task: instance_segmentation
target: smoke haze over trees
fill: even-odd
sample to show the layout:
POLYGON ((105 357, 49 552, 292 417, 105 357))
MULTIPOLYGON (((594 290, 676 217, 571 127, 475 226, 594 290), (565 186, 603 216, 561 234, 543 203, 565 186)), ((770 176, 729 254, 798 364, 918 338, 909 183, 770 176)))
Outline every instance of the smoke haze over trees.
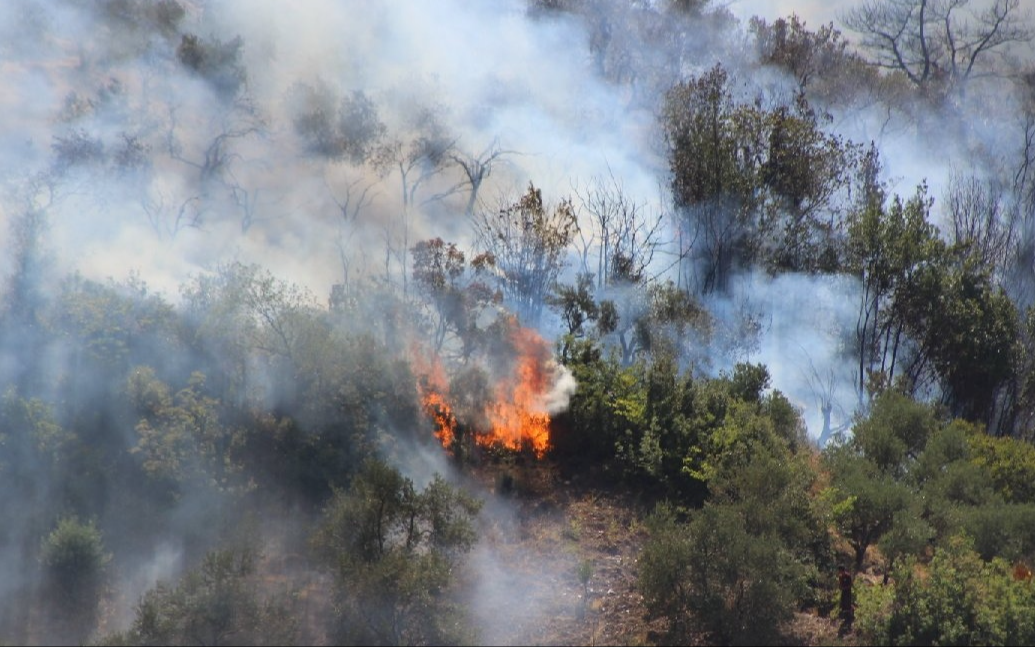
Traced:
MULTIPOLYGON (((0 641, 17 643, 476 642, 492 630, 500 528, 513 524, 528 465, 550 465, 567 479, 589 474, 657 509, 636 523, 647 535, 636 580, 645 611, 674 640, 779 641, 799 609, 821 609, 833 591, 829 573, 839 558, 882 581, 860 604, 860 631, 881 642, 942 642, 992 634, 1017 643, 1035 638, 1009 623, 948 631, 909 613, 939 591, 913 572, 956 577, 983 591, 1011 585, 1009 567, 1033 563, 1035 388, 1035 6, 1025 0, 873 0, 839 3, 831 22, 813 22, 812 2, 766 17, 712 0, 297 3, 249 0, 9 0, 0 14, 0 476, 0 641), (727 602, 750 579, 741 603, 727 602)), ((1006 598, 1018 618, 1035 606, 1031 586, 1006 598)), ((576 584, 589 596, 589 567, 576 584)))

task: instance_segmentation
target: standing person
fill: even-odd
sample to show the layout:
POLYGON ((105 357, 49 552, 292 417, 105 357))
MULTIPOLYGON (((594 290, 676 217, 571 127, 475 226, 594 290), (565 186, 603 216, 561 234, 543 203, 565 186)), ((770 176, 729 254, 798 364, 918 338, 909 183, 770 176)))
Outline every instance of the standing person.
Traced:
POLYGON ((853 578, 851 574, 844 565, 838 565, 838 584, 840 591, 840 616, 842 623, 839 633, 844 633, 850 630, 854 619, 853 588, 853 578))

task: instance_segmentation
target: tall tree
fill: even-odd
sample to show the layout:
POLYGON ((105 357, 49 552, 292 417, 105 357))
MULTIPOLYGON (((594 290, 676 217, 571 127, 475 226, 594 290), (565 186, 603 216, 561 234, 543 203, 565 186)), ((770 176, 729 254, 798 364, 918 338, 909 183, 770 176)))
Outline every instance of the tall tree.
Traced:
POLYGON ((483 211, 476 217, 475 226, 478 246, 491 256, 498 271, 499 284, 505 298, 513 305, 525 325, 536 325, 540 319, 548 298, 566 261, 565 256, 577 230, 575 210, 571 201, 566 199, 554 206, 544 203, 541 190, 530 183, 527 192, 513 204, 503 206, 495 212, 483 211))
POLYGON ((470 356, 477 336, 479 315, 489 306, 497 301, 499 294, 489 286, 489 275, 492 269, 491 259, 483 255, 477 256, 468 263, 463 252, 453 243, 447 243, 440 238, 418 242, 411 250, 413 257, 413 279, 418 292, 431 309, 430 321, 432 345, 437 355, 451 338, 460 343, 460 350, 463 356, 470 356))
POLYGON ((685 213, 686 228, 695 241, 700 288, 702 292, 724 291, 732 272, 749 254, 753 223, 751 219, 756 204, 753 151, 762 148, 762 142, 753 140, 752 133, 758 131, 747 123, 759 117, 753 110, 737 111, 730 87, 729 75, 720 64, 699 77, 672 88, 666 97, 663 116, 671 176, 671 187, 676 208, 685 213))
POLYGON ((843 223, 833 200, 844 189, 856 162, 856 146, 822 130, 825 117, 810 106, 803 92, 768 109, 761 94, 752 101, 735 101, 732 79, 720 64, 699 77, 676 85, 666 96, 662 115, 674 204, 681 216, 680 232, 691 244, 680 243, 702 292, 725 291, 732 273, 754 263, 762 263, 771 271, 810 271, 835 269, 839 263, 843 223))
POLYGON ((861 35, 863 46, 873 52, 875 65, 904 74, 914 85, 937 96, 953 92, 963 94, 972 79, 997 73, 991 62, 1012 44, 1028 42, 1034 33, 1021 9, 1020 0, 998 0, 977 3, 970 0, 867 0, 859 6, 849 10, 843 18, 847 27, 861 35))

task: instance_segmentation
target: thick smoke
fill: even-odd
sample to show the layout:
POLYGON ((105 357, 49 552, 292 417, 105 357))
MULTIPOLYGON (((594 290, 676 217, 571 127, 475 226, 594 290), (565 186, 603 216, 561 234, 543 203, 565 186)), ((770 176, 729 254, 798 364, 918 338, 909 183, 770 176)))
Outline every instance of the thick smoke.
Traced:
MULTIPOLYGON (((182 286, 234 262, 257 264, 309 291, 321 305, 342 285, 402 285, 410 280, 409 247, 437 235, 472 251, 471 213, 513 203, 533 182, 553 204, 601 178, 617 178, 630 203, 668 217, 667 164, 657 129, 659 103, 665 87, 722 63, 734 72, 742 95, 787 95, 792 81, 757 65, 743 25, 755 13, 770 20, 796 11, 813 28, 835 19, 848 2, 730 3, 739 24, 721 7, 696 21, 652 26, 655 42, 638 42, 627 3, 571 3, 580 10, 567 12, 517 0, 348 3, 323 0, 289 3, 270 0, 184 0, 185 15, 175 24, 148 12, 120 14, 118 7, 137 3, 14 0, 0 4, 0 176, 0 250, 16 248, 15 224, 30 213, 46 213, 45 242, 53 278, 75 272, 100 281, 139 278, 174 304, 182 286), (222 62, 219 68, 190 67, 182 36, 190 32, 222 62), (327 129, 308 139, 298 123, 323 95, 327 129), (335 132, 343 104, 356 111, 344 123, 345 143, 319 139, 335 132), (359 120, 364 105, 377 113, 359 120)), ((713 341, 684 340, 705 357, 694 369, 712 376, 741 360, 765 363, 777 388, 800 407, 811 437, 820 441, 845 428, 857 406, 849 351, 860 297, 855 279, 788 274, 775 279, 748 271, 734 276, 727 295, 704 302, 720 331, 713 341)), ((958 108, 965 118, 939 133, 939 114, 922 124, 863 100, 830 108, 831 128, 857 143, 878 142, 890 190, 907 196, 925 179, 939 200, 952 170, 967 159, 988 160, 1017 153, 1012 106, 1007 98, 983 113, 979 99, 958 108)), ((171 539, 126 568, 119 622, 126 620, 138 593, 178 570, 188 549, 171 539)), ((441 453, 400 445, 392 455, 419 486, 449 468, 441 453)), ((679 282, 675 226, 668 220, 648 275, 679 282)), ((187 495, 168 525, 192 526, 193 541, 203 546, 209 507, 187 495)), ((20 554, 0 555, 0 594, 21 589, 33 574, 19 567, 20 554)), ((482 545, 474 556, 486 575, 484 595, 495 600, 504 593, 486 582, 508 579, 492 550, 482 545)), ((560 413, 577 387, 570 373, 560 367, 545 410, 560 413)), ((38 361, 49 375, 66 375, 73 359, 56 346, 38 361)), ((24 517, 9 522, 12 545, 29 546, 41 532, 24 517)), ((0 255, 0 274, 5 280, 19 272, 14 255, 0 255)), ((590 208, 576 200, 582 228, 592 229, 590 208)), ((0 353, 0 378, 16 371, 0 353)), ((496 513, 504 526, 510 513, 501 502, 496 513)), ((541 325, 548 334, 561 329, 553 319, 541 325)), ((567 280, 579 269, 573 253, 567 280)))

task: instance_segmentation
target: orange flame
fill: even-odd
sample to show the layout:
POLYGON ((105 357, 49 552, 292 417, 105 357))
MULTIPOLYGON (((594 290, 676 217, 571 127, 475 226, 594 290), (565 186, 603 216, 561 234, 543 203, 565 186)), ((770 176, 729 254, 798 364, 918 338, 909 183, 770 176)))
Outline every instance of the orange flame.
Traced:
POLYGON ((416 365, 416 369, 420 375, 417 386, 421 402, 426 414, 434 420, 436 426, 435 435, 446 449, 451 449, 456 438, 457 422, 456 417, 448 400, 448 382, 440 362, 436 359, 428 364, 424 364, 423 355, 415 347, 411 353, 416 365))
MULTIPOLYGON (((472 438, 480 447, 502 447, 516 451, 529 449, 540 459, 549 448, 549 432, 550 416, 546 410, 545 401, 553 380, 550 352, 546 343, 534 330, 514 327, 510 332, 510 344, 515 354, 512 366, 491 389, 493 400, 485 405, 483 428, 473 429, 472 438)), ((419 376, 418 387, 423 407, 436 426, 435 434, 444 447, 451 450, 457 437, 458 421, 452 406, 445 372, 437 358, 427 363, 419 352, 413 352, 415 368, 419 376)))
POLYGON ((544 409, 543 400, 550 387, 548 371, 549 351, 541 337, 533 330, 525 328, 514 328, 511 332, 511 339, 516 355, 512 372, 498 383, 495 389, 495 401, 489 405, 486 412, 491 428, 491 433, 476 436, 476 441, 483 446, 501 445, 512 450, 520 450, 528 446, 540 459, 549 447, 549 429, 550 417, 544 409))

